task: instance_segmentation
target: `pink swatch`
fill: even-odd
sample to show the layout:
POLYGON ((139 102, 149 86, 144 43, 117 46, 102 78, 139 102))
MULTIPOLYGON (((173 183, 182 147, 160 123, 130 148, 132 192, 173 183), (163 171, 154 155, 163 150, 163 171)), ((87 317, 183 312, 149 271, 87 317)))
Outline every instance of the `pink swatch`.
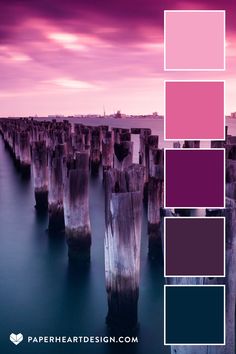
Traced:
POLYGON ((225 129, 224 126, 224 81, 165 81, 165 105, 166 109, 165 116, 165 139, 174 140, 224 140, 225 129))
POLYGON ((165 70, 225 70, 225 11, 197 11, 165 11, 165 62, 164 64, 165 70))

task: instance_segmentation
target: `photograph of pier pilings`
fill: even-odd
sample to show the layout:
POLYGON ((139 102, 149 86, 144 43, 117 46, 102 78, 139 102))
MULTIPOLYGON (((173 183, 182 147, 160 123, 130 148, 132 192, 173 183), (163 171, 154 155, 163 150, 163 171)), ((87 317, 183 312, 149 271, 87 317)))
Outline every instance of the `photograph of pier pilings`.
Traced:
MULTIPOLYGON (((142 354, 147 347, 150 354, 158 352, 162 353, 193 354, 235 354, 236 251, 236 200, 235 196, 236 170, 236 137, 228 134, 225 141, 211 143, 211 148, 226 148, 226 209, 202 210, 202 216, 226 216, 226 276, 222 278, 163 278, 163 216, 190 216, 197 215, 197 211, 180 209, 172 210, 163 208, 164 148, 159 136, 152 133, 152 128, 115 128, 108 125, 91 125, 62 120, 41 120, 22 118, 1 118, 0 125, 2 162, 8 164, 12 159, 14 174, 18 174, 20 189, 26 190, 31 182, 33 194, 31 219, 35 215, 38 223, 46 227, 46 232, 39 231, 40 240, 49 238, 52 248, 60 239, 60 245, 66 252, 62 261, 70 268, 70 280, 73 284, 67 306, 61 305, 61 321, 74 317, 79 300, 86 306, 94 306, 89 296, 79 298, 79 292, 83 293, 84 289, 76 288, 83 278, 88 287, 90 267, 96 265, 96 257, 103 258, 104 291, 102 295, 102 309, 107 309, 99 313, 99 326, 103 326, 110 335, 135 336, 139 337, 139 343, 120 346, 119 344, 107 345, 99 348, 83 347, 83 353, 117 353, 121 351, 142 354), (164 346, 163 339, 163 284, 226 284, 226 346, 164 346), (99 242, 104 251, 98 255, 94 245, 98 241, 95 237, 96 231, 90 205, 96 205, 96 212, 102 218, 98 221, 104 226, 99 242), (134 162, 134 151, 138 152, 138 161, 134 162), (99 198, 93 187, 95 183, 99 191, 99 198), (146 315, 138 316, 145 309, 146 315)), ((200 141, 173 142, 173 148, 200 148, 200 141)), ((88 334, 90 330, 82 327, 74 318, 69 334, 88 334)), ((19 210, 24 208, 23 196, 16 196, 19 210)), ((56 322, 50 328, 50 332, 60 331, 60 327, 56 322)), ((73 353, 79 350, 71 347, 63 352, 73 353)), ((95 273, 93 281, 103 282, 103 278, 97 280, 96 269, 92 269, 95 273)), ((38 259, 46 257, 44 253, 37 252, 38 259)), ((86 327, 94 326, 91 317, 86 327)), ((55 261, 52 255, 50 259, 50 268, 55 261)), ((53 268, 57 274, 59 270, 54 264, 53 268)), ((44 288, 42 296, 48 296, 44 288)), ((30 353, 30 349, 25 349, 24 353, 30 353)), ((38 270, 37 277, 43 276, 38 270)), ((87 315, 81 311, 81 317, 87 315)), ((94 314, 94 322, 98 321, 94 314)), ((92 295, 99 298, 100 294, 92 295)), ((24 256, 20 262, 24 263, 24 256)), ((25 314, 29 310, 24 308, 25 314)), ((17 242, 21 243, 20 237, 17 242)))

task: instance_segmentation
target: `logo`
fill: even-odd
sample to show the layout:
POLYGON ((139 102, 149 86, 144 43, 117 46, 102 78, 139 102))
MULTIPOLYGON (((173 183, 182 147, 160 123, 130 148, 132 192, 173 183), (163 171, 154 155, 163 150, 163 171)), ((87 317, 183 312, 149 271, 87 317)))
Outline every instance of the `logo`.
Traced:
POLYGON ((10 341, 16 345, 18 345, 23 339, 23 335, 21 333, 15 334, 14 333, 10 334, 10 338, 9 336, 10 341))

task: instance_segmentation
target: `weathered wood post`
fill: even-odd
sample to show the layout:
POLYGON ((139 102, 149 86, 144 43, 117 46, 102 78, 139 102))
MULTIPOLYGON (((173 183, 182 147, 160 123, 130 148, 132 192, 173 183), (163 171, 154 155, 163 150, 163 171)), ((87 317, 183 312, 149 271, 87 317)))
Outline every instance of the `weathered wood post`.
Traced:
POLYGON ((231 137, 233 136, 229 137, 228 138, 228 142, 225 147, 226 147, 226 158, 232 160, 236 160, 236 141, 236 137, 231 137), (235 138, 235 139, 231 139, 234 138, 235 138), (233 141, 235 140, 235 142, 233 141))
POLYGON ((144 129, 142 128, 140 132, 140 142, 139 159, 139 163, 143 165, 144 166, 146 166, 146 161, 148 157, 148 155, 146 151, 144 150, 146 149, 145 147, 147 146, 148 138, 151 134, 151 129, 144 129))
POLYGON ((120 142, 129 141, 131 141, 131 134, 129 130, 125 131, 122 130, 121 134, 120 132, 120 142))
POLYGON ((114 149, 113 132, 108 131, 104 133, 104 136, 102 140, 102 157, 103 175, 103 179, 105 171, 113 167, 113 157, 114 149))
POLYGON ((148 224, 149 246, 149 256, 152 258, 156 258, 158 249, 161 245, 161 208, 163 208, 163 192, 164 170, 164 150, 156 149, 149 149, 149 169, 148 192, 148 224))
POLYGON ((140 191, 143 196, 144 180, 145 174, 145 170, 144 166, 135 163, 131 165, 125 170, 125 176, 127 188, 128 191, 131 192, 140 191))
POLYGON ((32 159, 33 165, 34 187, 35 199, 36 203, 35 208, 40 211, 44 211, 48 209, 48 179, 47 156, 47 150, 45 141, 40 141, 32 143, 32 159))
POLYGON ((140 144, 139 159, 139 163, 143 165, 145 167, 144 188, 144 199, 145 205, 147 205, 148 197, 148 186, 149 166, 149 152, 150 148, 158 148, 158 140, 159 140, 158 136, 152 135, 151 134, 151 129, 141 129, 140 136, 140 144))
POLYGON ((145 146, 145 157, 146 175, 146 182, 148 182, 149 174, 150 156, 150 150, 153 149, 158 149, 159 140, 159 136, 155 135, 149 135, 147 138, 147 140, 145 146))
POLYGON ((181 145, 179 141, 175 141, 177 142, 173 142, 173 148, 177 148, 175 149, 180 148, 181 148, 181 145))
POLYGON ((95 176, 98 175, 99 171, 100 162, 101 158, 100 149, 100 128, 98 127, 93 127, 92 131, 91 140, 90 159, 90 164, 91 174, 95 176))
POLYGON ((49 232, 59 232, 65 229, 65 225, 64 220, 63 197, 63 158, 65 155, 65 144, 56 145, 54 150, 49 147, 48 154, 49 183, 48 207, 49 217, 49 221, 48 228, 49 232))
POLYGON ((183 148, 200 148, 200 141, 184 141, 183 148))
POLYGON ((89 158, 87 152, 78 152, 75 157, 64 159, 64 196, 63 200, 65 223, 65 229, 67 242, 69 250, 68 255, 71 260, 89 260, 90 256, 91 236, 91 231, 89 211, 89 158))
POLYGON ((130 166, 129 172, 119 171, 112 169, 108 170, 105 175, 105 266, 106 288, 108 296, 108 312, 106 320, 108 325, 119 330, 132 329, 136 327, 138 318, 137 313, 139 289, 140 257, 141 230, 142 208, 142 192, 140 188, 143 173, 143 169, 132 171, 130 166), (132 179, 132 172, 135 177, 132 179))
POLYGON ((135 134, 139 135, 141 132, 141 128, 131 128, 131 134, 135 134))
POLYGON ((80 151, 84 151, 85 149, 85 144, 84 135, 80 133, 76 133, 71 136, 72 138, 72 145, 75 150, 80 151))
MULTIPOLYGON (((83 134, 83 130, 84 126, 81 124, 74 124, 74 133, 71 133, 70 136, 73 148, 78 151, 84 151, 85 149, 85 135, 83 134)), ((68 136, 67 139, 68 141, 68 136)))
POLYGON ((109 131, 109 126, 101 125, 100 128, 100 151, 102 154, 102 143, 103 139, 107 136, 107 133, 111 133, 109 131))
POLYGON ((226 143, 228 145, 235 145, 236 143, 236 136, 228 135, 227 134, 226 143))
MULTIPOLYGON (((232 153, 229 155, 232 159, 227 159, 226 164, 226 184, 227 208, 225 212, 226 220, 226 321, 227 325, 226 330, 226 345, 228 346, 227 351, 221 353, 227 354, 226 353, 232 354, 235 353, 235 314, 236 292, 236 160, 234 159, 235 155, 227 144, 228 151, 232 153)), ((212 214, 215 211, 211 211, 212 214)))
MULTIPOLYGON (((15 120, 8 119, 4 119, 1 123, 1 133, 3 137, 4 142, 6 147, 15 161, 16 161, 15 144, 16 139, 16 135, 18 131, 18 126, 15 121, 15 120)), ((19 138, 18 140, 18 147, 17 145, 18 151, 18 159, 20 158, 19 151, 19 138)), ((20 166, 20 162, 19 160, 19 164, 20 166)))
POLYGON ((82 129, 82 132, 84 136, 85 142, 85 148, 86 150, 90 150, 91 146, 91 129, 88 127, 84 126, 82 129))
POLYGON ((112 128, 112 131, 114 135, 114 143, 116 144, 120 144, 120 128, 112 128))
POLYGON ((231 159, 227 159, 226 164, 226 196, 234 200, 236 200, 236 160, 231 159))
POLYGON ((20 160, 21 166, 20 166, 23 178, 24 177, 28 177, 30 176, 31 160, 31 155, 30 146, 29 135, 28 131, 21 131, 20 134, 19 138, 20 146, 20 160))
POLYGON ((211 148, 224 148, 225 146, 225 141, 211 141, 211 148))
POLYGON ((228 144, 226 146, 226 155, 227 153, 226 160, 226 196, 231 199, 236 200, 236 145, 232 145, 228 144))
POLYGON ((124 141, 119 144, 115 143, 114 146, 114 168, 119 169, 117 170, 123 171, 127 168, 132 164, 133 156, 133 142, 129 141, 124 141))
POLYGON ((18 167, 20 167, 20 137, 19 133, 16 128, 13 133, 14 135, 14 155, 17 168, 18 167))
POLYGON ((231 183, 236 181, 236 160, 228 159, 226 161, 226 183, 231 183))
POLYGON ((227 136, 228 130, 228 126, 225 126, 225 140, 223 141, 211 141, 211 148, 226 148, 226 143, 230 144, 230 136, 227 136))

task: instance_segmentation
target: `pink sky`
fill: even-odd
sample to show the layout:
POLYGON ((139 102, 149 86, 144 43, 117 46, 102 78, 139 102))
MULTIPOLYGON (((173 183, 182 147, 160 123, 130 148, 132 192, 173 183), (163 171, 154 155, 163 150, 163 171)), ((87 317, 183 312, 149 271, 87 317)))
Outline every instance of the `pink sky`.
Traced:
POLYGON ((128 114, 139 114, 156 112, 163 113, 163 92, 165 79, 226 79, 226 114, 236 110, 236 2, 224 0, 205 1, 189 2, 169 0, 161 2, 154 0, 126 0, 114 1, 110 0, 50 1, 14 0, 10 1, 1 1, 0 26, 0 60, 1 64, 0 97, 0 116, 17 116, 58 114, 103 113, 103 105, 108 114, 119 109, 128 114), (226 58, 227 70, 223 72, 196 72, 163 72, 163 9, 215 9, 227 11, 227 37, 226 58))

